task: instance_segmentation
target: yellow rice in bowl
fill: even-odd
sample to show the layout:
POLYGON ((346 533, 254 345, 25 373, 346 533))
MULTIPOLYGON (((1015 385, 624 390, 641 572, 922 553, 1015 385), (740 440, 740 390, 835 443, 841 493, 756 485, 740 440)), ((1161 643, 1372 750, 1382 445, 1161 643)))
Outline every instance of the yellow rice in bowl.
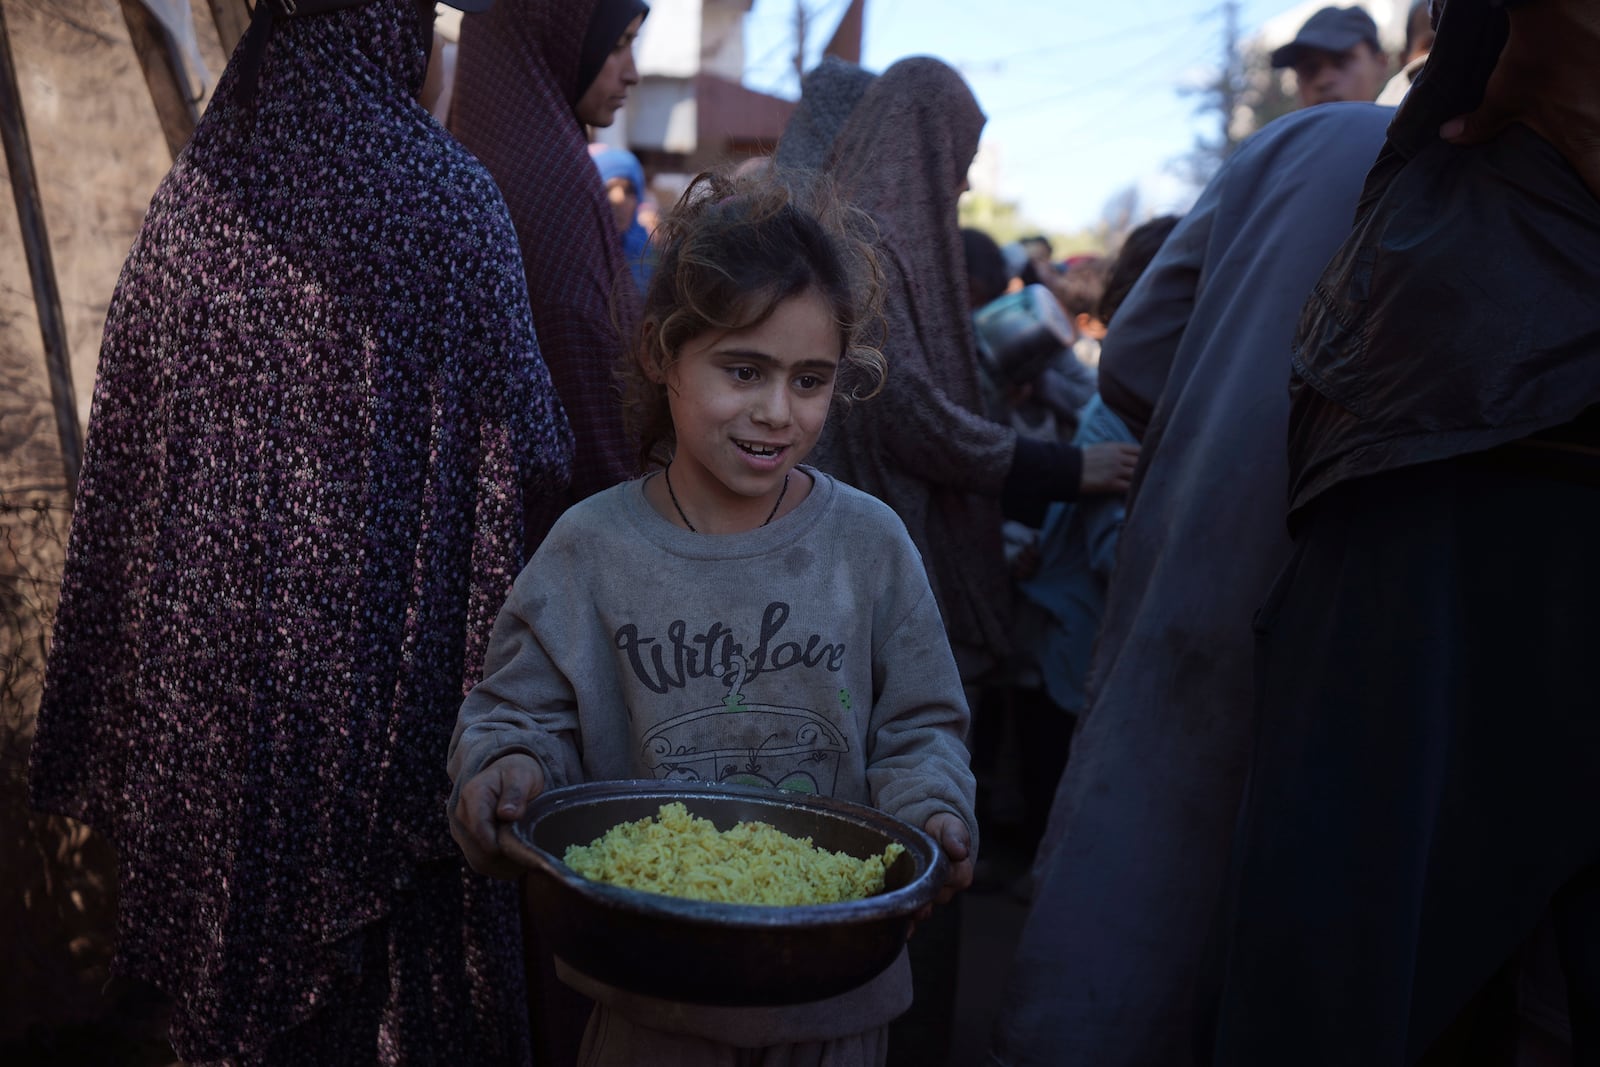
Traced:
POLYGON ((741 822, 728 831, 718 831, 712 821, 691 815, 681 801, 662 805, 657 816, 619 824, 588 845, 569 845, 562 861, 586 879, 654 893, 710 902, 785 906, 832 903, 860 899, 883 891, 886 871, 905 847, 891 842, 883 854, 862 859, 816 847, 809 838, 795 838, 761 822, 741 822))

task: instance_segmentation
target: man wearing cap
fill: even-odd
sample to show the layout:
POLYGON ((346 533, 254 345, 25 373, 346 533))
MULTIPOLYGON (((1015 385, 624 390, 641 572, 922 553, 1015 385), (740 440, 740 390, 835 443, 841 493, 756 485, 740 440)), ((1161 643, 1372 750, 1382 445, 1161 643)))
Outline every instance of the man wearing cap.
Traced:
POLYGON ((1376 24, 1365 10, 1354 6, 1343 8, 1329 6, 1316 11, 1302 26, 1292 41, 1274 51, 1270 58, 1273 69, 1292 68, 1296 73, 1298 98, 1302 107, 1338 101, 1373 102, 1383 87, 1389 74, 1387 58, 1379 43, 1376 24))

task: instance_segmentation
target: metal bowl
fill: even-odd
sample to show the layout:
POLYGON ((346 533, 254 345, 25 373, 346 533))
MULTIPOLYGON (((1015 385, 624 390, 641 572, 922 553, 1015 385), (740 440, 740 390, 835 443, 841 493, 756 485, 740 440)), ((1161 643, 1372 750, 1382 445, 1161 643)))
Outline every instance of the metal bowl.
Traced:
POLYGON ((584 784, 550 791, 532 802, 521 820, 502 828, 500 842, 505 853, 527 868, 533 919, 556 955, 582 973, 623 990, 680 1001, 721 1005, 773 1005, 821 1000, 856 988, 885 970, 903 949, 916 913, 933 899, 947 876, 947 862, 934 840, 922 830, 867 806, 832 799, 762 788, 684 782, 620 781, 584 784), (560 860, 569 845, 590 843, 615 825, 656 815, 662 805, 675 801, 725 831, 741 821, 763 821, 792 836, 809 836, 815 845, 861 858, 882 853, 890 842, 899 842, 906 850, 887 870, 885 892, 859 901, 787 907, 710 903, 638 891, 583 879, 560 860))

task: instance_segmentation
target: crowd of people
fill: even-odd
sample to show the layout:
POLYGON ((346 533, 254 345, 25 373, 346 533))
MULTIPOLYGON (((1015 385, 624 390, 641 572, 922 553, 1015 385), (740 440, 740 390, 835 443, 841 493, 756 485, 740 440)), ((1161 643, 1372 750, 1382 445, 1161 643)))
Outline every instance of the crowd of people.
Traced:
POLYGON ((30 776, 31 803, 105 833, 120 858, 118 970, 166 995, 173 1050, 191 1064, 883 1065, 940 1063, 951 1041, 960 896, 974 884, 995 789, 1021 797, 1032 868, 1016 889, 1031 902, 989 1051, 997 1067, 1514 1066, 1530 987, 1561 988, 1568 1063, 1600 1065, 1600 704, 1588 678, 1600 569, 1600 8, 1586 0, 1435 0, 1414 5, 1395 70, 1361 8, 1322 8, 1270 60, 1294 74, 1302 108, 1248 138, 1184 215, 1150 219, 1105 255, 1057 262, 1044 238, 1003 246, 957 217, 986 116, 960 73, 939 58, 908 57, 875 74, 832 57, 814 68, 772 157, 726 162, 660 206, 635 155, 592 142, 640 83, 632 46, 650 12, 643 0, 467 0, 439 120, 419 103, 434 48, 431 0, 262 1, 208 109, 156 195, 110 304, 30 776), (775 706, 828 751, 779 746, 739 780, 868 804, 923 830, 947 859, 947 878, 897 961, 861 987, 824 1001, 741 1009, 642 995, 552 957, 499 834, 546 791, 591 780, 716 778, 716 753, 768 748, 775 706), (1536 939, 1553 943, 1559 968, 1532 966, 1536 939))

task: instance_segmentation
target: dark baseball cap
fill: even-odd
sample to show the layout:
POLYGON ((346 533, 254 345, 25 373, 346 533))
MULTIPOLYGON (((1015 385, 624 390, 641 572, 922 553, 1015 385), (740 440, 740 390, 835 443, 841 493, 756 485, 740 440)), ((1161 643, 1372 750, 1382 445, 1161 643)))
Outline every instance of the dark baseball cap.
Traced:
POLYGON ((1363 9, 1355 6, 1343 8, 1329 6, 1318 10, 1302 26, 1293 40, 1272 52, 1270 59, 1272 68, 1294 67, 1303 50, 1310 49, 1333 53, 1342 53, 1365 41, 1375 49, 1380 49, 1377 27, 1371 16, 1363 9))

